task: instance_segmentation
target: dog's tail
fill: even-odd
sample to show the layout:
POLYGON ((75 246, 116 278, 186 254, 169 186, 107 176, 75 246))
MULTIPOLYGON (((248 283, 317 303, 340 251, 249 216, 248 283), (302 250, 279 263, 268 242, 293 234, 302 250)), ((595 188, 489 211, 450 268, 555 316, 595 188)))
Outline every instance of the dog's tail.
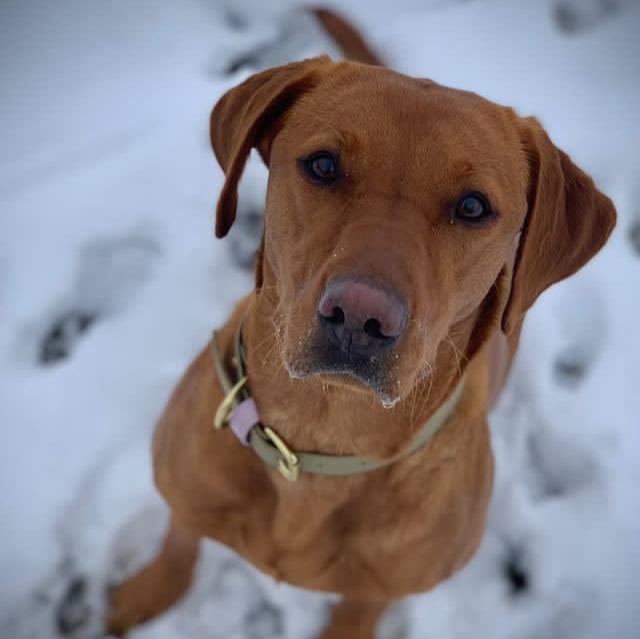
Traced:
POLYGON ((354 26, 335 13, 325 8, 315 7, 310 9, 311 13, 315 16, 326 31, 336 43, 343 53, 346 59, 361 63, 380 66, 384 66, 383 63, 367 43, 354 26))

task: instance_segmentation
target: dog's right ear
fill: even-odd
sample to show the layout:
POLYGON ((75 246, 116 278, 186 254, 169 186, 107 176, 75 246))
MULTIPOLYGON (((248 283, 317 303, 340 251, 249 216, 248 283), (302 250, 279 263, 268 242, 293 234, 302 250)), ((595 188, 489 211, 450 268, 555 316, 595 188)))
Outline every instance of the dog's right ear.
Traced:
POLYGON ((211 143, 216 157, 225 174, 225 181, 217 204, 216 221, 216 236, 222 238, 227 234, 235 219, 237 204, 237 188, 245 163, 252 148, 257 147, 264 161, 268 166, 271 143, 276 127, 272 126, 276 120, 286 112, 300 95, 317 85, 324 70, 333 63, 326 55, 266 70, 251 76, 241 84, 227 92, 216 104, 211 114, 210 125, 211 143))
POLYGON ((545 289, 574 273, 591 259, 605 244, 616 223, 616 212, 612 201, 597 189, 592 179, 573 163, 570 158, 553 144, 539 123, 534 118, 525 118, 520 122, 522 146, 528 158, 530 171, 529 208, 522 231, 513 271, 511 289, 502 320, 503 331, 508 334, 521 322, 525 313, 545 289))

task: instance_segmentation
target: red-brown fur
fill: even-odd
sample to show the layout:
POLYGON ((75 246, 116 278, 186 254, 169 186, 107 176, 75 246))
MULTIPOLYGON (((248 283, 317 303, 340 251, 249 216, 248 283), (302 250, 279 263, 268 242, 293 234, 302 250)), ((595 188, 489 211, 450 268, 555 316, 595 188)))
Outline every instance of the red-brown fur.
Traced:
POLYGON ((151 566, 118 587, 107 627, 117 635, 166 609, 188 589, 200 536, 221 540, 265 572, 298 586, 344 594, 323 639, 371 639, 378 617, 392 599, 432 588, 464 565, 475 552, 483 533, 494 471, 486 415, 503 383, 517 345, 524 314, 546 287, 578 270, 604 244, 615 223, 615 209, 592 181, 552 144, 538 123, 472 94, 400 75, 384 68, 317 58, 258 73, 222 97, 212 113, 212 145, 227 178, 218 204, 217 235, 226 235, 235 217, 237 184, 250 148, 258 148, 270 171, 263 241, 258 254, 255 290, 240 303, 219 335, 230 371, 233 334, 243 320, 249 383, 263 422, 273 427, 295 450, 385 458, 402 450, 465 374, 464 394, 452 418, 427 446, 381 470, 340 478, 304 474, 290 484, 227 431, 213 431, 211 418, 223 396, 208 347, 192 363, 175 391, 156 429, 153 446, 155 482, 173 511, 166 543, 151 566), (391 283, 408 299, 410 317, 393 372, 398 403, 385 409, 374 392, 349 377, 313 375, 294 380, 289 371, 304 370, 311 356, 304 347, 314 323, 317 302, 330 277, 350 272, 391 283), (447 212, 462 190, 475 188, 490 194, 500 217, 479 230, 451 223, 447 212), (313 150, 338 149, 347 175, 336 188, 322 189, 305 180, 296 160, 313 150))

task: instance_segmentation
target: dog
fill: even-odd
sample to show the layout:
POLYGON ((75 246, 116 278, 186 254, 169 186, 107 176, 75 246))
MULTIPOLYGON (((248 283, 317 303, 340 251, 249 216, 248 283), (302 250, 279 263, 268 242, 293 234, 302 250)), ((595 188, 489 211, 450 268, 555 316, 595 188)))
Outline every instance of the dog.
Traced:
POLYGON ((318 18, 354 60, 336 63, 322 56, 258 72, 225 94, 214 107, 211 119, 211 144, 226 177, 217 205, 216 236, 228 234, 236 216, 238 183, 250 151, 256 148, 269 170, 264 232, 256 258, 255 287, 185 372, 156 428, 153 444, 154 480, 171 509, 169 530, 159 553, 150 565, 115 589, 106 628, 116 636, 169 608, 188 589, 202 536, 220 540, 272 577, 304 588, 342 594, 322 639, 372 639, 379 617, 394 599, 431 589, 468 563, 481 541, 492 487, 493 467, 487 416, 505 381, 527 311, 546 288, 578 271, 605 243, 617 219, 613 204, 550 138, 538 122, 474 94, 386 70, 352 27, 332 13, 319 11, 318 18))

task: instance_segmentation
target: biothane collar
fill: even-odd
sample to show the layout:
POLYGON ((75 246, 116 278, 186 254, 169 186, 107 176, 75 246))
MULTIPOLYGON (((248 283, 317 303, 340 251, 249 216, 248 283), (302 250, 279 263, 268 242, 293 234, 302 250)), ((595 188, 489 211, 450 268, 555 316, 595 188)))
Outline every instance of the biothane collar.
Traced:
POLYGON ((215 428, 220 429, 228 425, 242 445, 251 447, 264 462, 275 468, 289 481, 297 481, 300 472, 325 475, 342 476, 367 472, 387 466, 415 452, 427 444, 453 413, 461 397, 464 385, 464 376, 459 382, 453 392, 421 428, 407 447, 395 456, 378 461, 354 455, 333 455, 295 451, 271 428, 260 423, 255 402, 248 391, 242 335, 242 323, 240 323, 234 338, 233 364, 236 370, 237 382, 233 383, 225 369, 222 355, 217 342, 217 331, 212 334, 211 347, 216 373, 225 393, 224 398, 217 409, 214 419, 215 428))

